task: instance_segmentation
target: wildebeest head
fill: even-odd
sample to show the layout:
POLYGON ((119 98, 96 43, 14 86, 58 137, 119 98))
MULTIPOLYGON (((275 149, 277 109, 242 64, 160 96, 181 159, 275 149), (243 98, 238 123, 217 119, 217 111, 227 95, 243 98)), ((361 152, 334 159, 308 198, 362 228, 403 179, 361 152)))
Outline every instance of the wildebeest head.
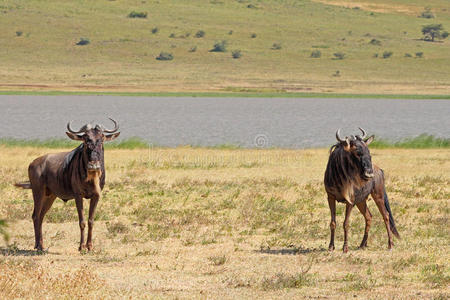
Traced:
POLYGON ((97 125, 87 124, 82 127, 78 131, 74 131, 71 127, 71 120, 67 125, 67 130, 66 134, 73 140, 83 141, 84 145, 83 150, 88 160, 87 167, 88 171, 96 171, 101 169, 101 162, 103 158, 103 142, 113 140, 119 136, 121 132, 116 132, 119 128, 118 124, 116 120, 109 118, 114 124, 115 128, 111 130, 105 129, 102 125, 98 124, 97 125))
POLYGON ((374 139, 374 134, 366 139, 366 133, 363 128, 358 128, 362 131, 362 136, 358 135, 354 136, 352 135, 343 139, 340 136, 340 129, 337 130, 336 134, 336 138, 343 147, 345 151, 351 155, 353 161, 359 166, 361 178, 366 180, 374 176, 373 169, 370 152, 368 146, 374 139))

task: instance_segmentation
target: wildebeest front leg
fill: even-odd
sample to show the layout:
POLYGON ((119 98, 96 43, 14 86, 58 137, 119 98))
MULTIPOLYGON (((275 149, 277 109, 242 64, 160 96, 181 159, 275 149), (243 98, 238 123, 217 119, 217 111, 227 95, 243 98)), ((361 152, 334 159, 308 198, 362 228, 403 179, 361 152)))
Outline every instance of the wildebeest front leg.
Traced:
POLYGON ((86 224, 84 219, 83 208, 83 198, 79 195, 78 194, 75 198, 76 205, 79 219, 80 235, 80 242, 79 251, 83 250, 86 246, 84 242, 84 231, 86 224))
POLYGON ((344 239, 343 252, 346 253, 348 252, 348 233, 350 216, 353 206, 352 204, 348 203, 346 203, 346 208, 344 224, 343 223, 344 231, 344 239))
POLYGON ((101 196, 94 196, 90 201, 89 215, 88 224, 88 231, 87 244, 87 248, 88 250, 92 250, 92 233, 93 229, 95 212, 98 201, 100 197, 101 196))
POLYGON ((328 196, 328 201, 330 209, 331 216, 330 229, 330 241, 328 250, 332 252, 335 248, 334 244, 334 240, 336 224, 336 201, 332 196, 328 196))
POLYGON ((371 224, 372 216, 367 205, 367 201, 363 201, 359 203, 358 202, 357 206, 362 215, 364 216, 365 220, 365 230, 363 239, 360 245, 360 248, 364 248, 367 247, 368 232, 369 232, 371 224))

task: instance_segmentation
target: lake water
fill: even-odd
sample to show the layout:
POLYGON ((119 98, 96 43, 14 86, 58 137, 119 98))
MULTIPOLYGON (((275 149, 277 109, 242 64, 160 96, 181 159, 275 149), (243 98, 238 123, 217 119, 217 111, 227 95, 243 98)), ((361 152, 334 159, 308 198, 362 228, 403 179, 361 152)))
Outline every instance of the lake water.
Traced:
POLYGON ((73 127, 78 128, 90 121, 102 123, 107 127, 112 127, 107 115, 119 120, 122 139, 134 136, 140 137, 154 144, 163 146, 192 145, 212 146, 222 144, 233 144, 245 147, 285 147, 296 148, 329 146, 335 142, 335 132, 337 128, 342 127, 342 135, 359 134, 358 127, 363 127, 370 134, 394 140, 426 133, 441 137, 450 137, 450 100, 351 99, 313 98, 194 98, 98 96, 24 96, 0 95, 0 137, 11 137, 25 139, 65 138, 66 123, 74 119, 73 127))

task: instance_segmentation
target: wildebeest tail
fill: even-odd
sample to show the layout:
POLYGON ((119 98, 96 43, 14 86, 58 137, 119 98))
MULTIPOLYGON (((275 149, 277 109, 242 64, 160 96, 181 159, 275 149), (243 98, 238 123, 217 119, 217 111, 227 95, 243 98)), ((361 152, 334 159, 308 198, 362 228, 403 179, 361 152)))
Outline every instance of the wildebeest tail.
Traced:
POLYGON ((389 220, 390 228, 393 234, 398 238, 400 238, 400 236, 396 228, 395 223, 390 206, 387 194, 385 189, 384 192, 384 199, 385 207, 389 215, 389 220))
POLYGON ((20 182, 13 184, 17 187, 25 189, 29 189, 33 188, 31 186, 31 182, 27 181, 28 182, 20 182))

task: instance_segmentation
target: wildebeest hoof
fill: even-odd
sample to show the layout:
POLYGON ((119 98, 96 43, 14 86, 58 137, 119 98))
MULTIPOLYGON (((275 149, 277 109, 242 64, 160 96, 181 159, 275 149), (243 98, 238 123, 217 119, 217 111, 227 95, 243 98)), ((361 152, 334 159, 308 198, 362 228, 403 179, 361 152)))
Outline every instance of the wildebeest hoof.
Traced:
POLYGON ((93 247, 92 243, 88 243, 86 246, 87 250, 90 251, 94 248, 93 247))
POLYGON ((80 245, 78 250, 81 251, 85 250, 86 249, 86 245, 84 244, 82 244, 80 245))
POLYGON ((344 246, 343 249, 343 253, 347 253, 348 251, 348 246, 344 246))
POLYGON ((328 251, 330 251, 330 252, 335 250, 335 246, 329 246, 328 251))

